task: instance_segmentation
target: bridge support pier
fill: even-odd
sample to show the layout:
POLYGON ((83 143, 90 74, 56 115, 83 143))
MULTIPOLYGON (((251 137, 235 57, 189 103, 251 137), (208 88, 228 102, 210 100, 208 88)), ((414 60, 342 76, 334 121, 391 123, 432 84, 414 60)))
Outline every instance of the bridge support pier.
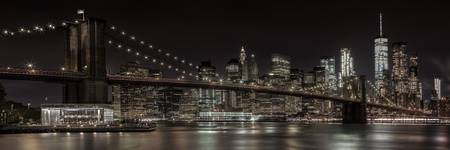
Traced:
POLYGON ((343 122, 345 124, 365 124, 367 123, 367 119, 366 104, 356 103, 346 103, 344 104, 343 105, 343 112, 342 110, 343 122))
POLYGON ((106 27, 106 22, 103 20, 90 18, 77 24, 70 24, 67 31, 67 47, 65 51, 64 67, 68 71, 85 73, 88 77, 88 78, 78 83, 66 83, 64 90, 64 103, 107 103, 108 96, 107 93, 106 68, 104 31, 106 27))
POLYGON ((343 109, 342 113, 343 121, 344 124, 366 124, 367 122, 367 106, 366 89, 365 85, 366 81, 365 76, 360 76, 359 79, 359 83, 358 88, 360 92, 358 97, 362 100, 359 102, 354 102, 344 103, 343 105, 343 109))

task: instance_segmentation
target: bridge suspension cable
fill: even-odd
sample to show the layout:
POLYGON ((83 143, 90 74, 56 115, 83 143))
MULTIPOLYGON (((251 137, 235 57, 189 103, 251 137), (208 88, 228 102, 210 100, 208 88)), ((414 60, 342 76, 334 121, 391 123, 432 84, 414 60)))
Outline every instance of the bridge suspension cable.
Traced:
POLYGON ((198 76, 196 73, 182 69, 178 68, 178 67, 166 62, 166 61, 158 59, 159 58, 152 57, 148 55, 137 49, 131 48, 130 46, 122 44, 123 43, 118 43, 112 40, 108 40, 107 42, 110 46, 119 50, 125 50, 125 52, 138 58, 159 66, 161 68, 168 69, 175 72, 181 76, 179 78, 183 79, 189 76, 189 77, 193 77, 198 78, 198 76))
POLYGON ((73 20, 75 21, 61 21, 61 23, 57 24, 53 23, 41 24, 42 25, 24 26, 16 27, 12 29, 7 29, 5 28, 1 30, 0 37, 13 37, 19 35, 27 35, 37 33, 41 33, 46 32, 55 31, 59 29, 63 29, 69 25, 70 24, 77 24, 81 22, 77 20, 73 20))
POLYGON ((137 45, 138 45, 144 49, 149 49, 164 57, 179 64, 179 65, 188 67, 195 70, 199 69, 199 66, 195 65, 194 67, 194 63, 190 62, 183 58, 175 55, 160 48, 157 48, 152 44, 143 40, 141 40, 137 39, 135 35, 129 35, 125 30, 121 30, 119 29, 115 26, 110 26, 109 29, 109 31, 111 31, 116 34, 125 39, 133 42, 137 45))

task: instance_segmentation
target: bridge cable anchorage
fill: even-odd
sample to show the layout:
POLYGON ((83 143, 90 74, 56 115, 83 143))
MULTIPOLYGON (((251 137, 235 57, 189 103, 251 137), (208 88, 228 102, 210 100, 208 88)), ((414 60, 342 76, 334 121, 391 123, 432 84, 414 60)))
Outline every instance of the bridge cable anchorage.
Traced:
POLYGON ((148 44, 146 43, 150 43, 143 40, 139 40, 133 35, 129 35, 125 30, 121 30, 119 29, 115 26, 110 26, 108 30, 114 32, 112 33, 117 33, 120 35, 118 36, 124 37, 128 40, 136 43, 140 46, 145 48, 153 50, 161 54, 169 59, 171 59, 176 62, 191 68, 194 69, 199 69, 199 66, 194 66, 194 64, 192 62, 188 62, 187 60, 175 55, 171 54, 170 52, 166 52, 166 51, 160 48, 156 48, 153 44, 148 44))
POLYGON ((158 65, 161 69, 165 68, 175 72, 178 74, 182 74, 181 75, 178 80, 186 78, 187 76, 192 77, 196 77, 196 79, 198 75, 192 72, 191 72, 184 70, 181 69, 168 63, 163 60, 160 60, 156 58, 153 58, 145 54, 138 50, 136 50, 125 45, 118 43, 117 44, 113 41, 112 40, 108 40, 107 42, 110 46, 119 50, 124 50, 129 54, 134 56, 138 58, 158 65))

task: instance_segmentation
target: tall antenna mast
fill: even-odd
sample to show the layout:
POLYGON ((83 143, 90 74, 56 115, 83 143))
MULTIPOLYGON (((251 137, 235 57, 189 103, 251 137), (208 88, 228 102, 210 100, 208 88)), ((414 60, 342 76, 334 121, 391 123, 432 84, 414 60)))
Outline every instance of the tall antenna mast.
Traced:
POLYGON ((380 38, 381 37, 383 36, 382 27, 382 14, 380 11, 379 18, 379 26, 380 30, 379 28, 380 32, 379 30, 380 34, 380 38))

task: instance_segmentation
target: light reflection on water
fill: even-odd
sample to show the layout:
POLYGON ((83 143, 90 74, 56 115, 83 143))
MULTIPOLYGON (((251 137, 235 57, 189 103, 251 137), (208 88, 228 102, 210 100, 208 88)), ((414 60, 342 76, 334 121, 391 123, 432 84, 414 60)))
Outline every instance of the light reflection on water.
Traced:
POLYGON ((219 124, 208 124, 208 126, 192 127, 161 127, 157 130, 153 132, 135 133, 124 132, 112 133, 48 133, 36 134, 8 134, 0 135, 0 145, 1 149, 10 150, 22 149, 27 150, 58 150, 62 149, 67 150, 92 149, 131 149, 135 150, 144 149, 171 149, 175 150, 188 149, 198 150, 221 149, 253 150, 270 149, 331 149, 335 150, 370 149, 449 149, 449 134, 448 126, 420 126, 398 125, 304 125, 289 123, 221 123, 219 124))

